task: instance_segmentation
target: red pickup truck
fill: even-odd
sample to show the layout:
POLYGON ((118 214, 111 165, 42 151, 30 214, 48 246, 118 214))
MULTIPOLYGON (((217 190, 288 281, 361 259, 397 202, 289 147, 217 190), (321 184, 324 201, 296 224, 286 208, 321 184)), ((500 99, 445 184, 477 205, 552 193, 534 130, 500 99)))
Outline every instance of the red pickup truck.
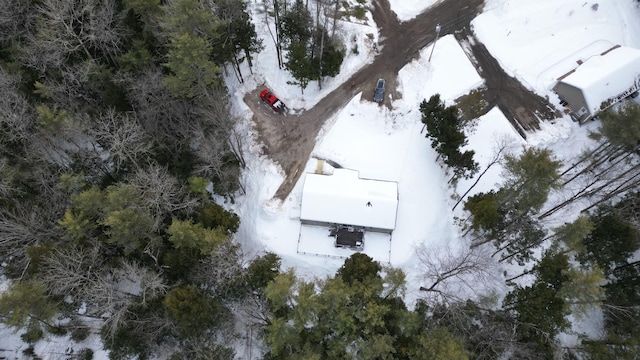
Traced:
POLYGON ((279 99, 270 91, 265 88, 260 94, 260 98, 271 108, 277 113, 281 114, 285 114, 287 112, 287 108, 285 104, 279 99))

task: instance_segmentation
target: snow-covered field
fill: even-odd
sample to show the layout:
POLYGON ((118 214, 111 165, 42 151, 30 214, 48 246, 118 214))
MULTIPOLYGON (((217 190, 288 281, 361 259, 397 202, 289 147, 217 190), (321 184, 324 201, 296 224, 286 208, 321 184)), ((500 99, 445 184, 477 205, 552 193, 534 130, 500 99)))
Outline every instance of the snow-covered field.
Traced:
MULTIPOLYGON (((483 83, 452 35, 439 38, 431 63, 425 62, 430 46, 422 50, 421 57, 403 68, 399 74, 399 88, 402 98, 392 100, 392 110, 378 106, 357 94, 348 105, 327 122, 317 141, 313 155, 335 161, 344 167, 360 171, 360 177, 397 181, 399 188, 399 205, 396 228, 391 239, 389 260, 391 265, 402 268, 408 275, 408 303, 420 296, 421 272, 415 250, 418 245, 434 252, 449 248, 455 250, 466 246, 454 221, 455 216, 463 216, 461 207, 451 211, 456 195, 463 193, 474 180, 460 181, 454 190, 447 184, 449 177, 436 162, 436 155, 421 130, 419 103, 437 92, 447 103, 483 83)), ((555 96, 550 91, 554 78, 562 74, 578 59, 588 56, 609 43, 640 48, 640 10, 634 0, 587 1, 583 0, 541 0, 533 1, 487 0, 484 13, 473 21, 473 30, 506 70, 536 92, 555 101, 555 96)), ((237 237, 248 256, 271 250, 282 257, 284 267, 293 267, 301 277, 322 277, 333 274, 343 264, 341 258, 324 254, 321 246, 312 248, 321 256, 297 253, 299 236, 312 236, 315 230, 301 229, 299 218, 304 175, 289 196, 283 203, 272 198, 283 178, 281 170, 258 151, 257 144, 248 144, 247 165, 243 180, 247 193, 230 206, 241 216, 242 222, 237 237)), ((325 82, 321 91, 314 82, 301 95, 300 88, 286 83, 293 80, 287 72, 278 69, 275 53, 267 27, 262 3, 250 1, 249 7, 253 13, 257 30, 264 39, 265 50, 256 56, 253 76, 245 69, 245 83, 240 85, 233 76, 227 79, 234 97, 234 107, 243 119, 245 131, 251 133, 250 112, 242 100, 245 93, 265 84, 272 89, 292 108, 309 108, 374 57, 378 33, 373 20, 340 23, 347 49, 358 48, 357 56, 350 50, 339 76, 325 82)), ((527 146, 550 147, 560 159, 569 159, 588 146, 587 130, 598 124, 580 127, 567 117, 543 125, 540 131, 529 134, 525 142, 497 108, 477 120, 469 135, 469 148, 473 149, 482 169, 491 158, 496 144, 500 139, 510 139, 516 152, 527 146)), ((401 21, 410 19, 437 1, 433 0, 388 0, 401 21)), ((474 191, 488 191, 500 183, 500 169, 496 167, 485 175, 474 191)), ((42 341, 36 345, 36 352, 45 355, 47 347, 56 346, 47 359, 60 358, 57 353, 65 349, 65 338, 55 338, 53 344, 42 341)), ((0 349, 20 342, 18 335, 0 327, 0 349)), ((481 295, 483 291, 504 291, 505 288, 469 290, 468 296, 481 295)), ((315 159, 309 159, 307 171, 315 169, 315 159)), ((106 359, 104 352, 96 352, 94 359, 106 359)), ((379 253, 380 249, 367 249, 363 252, 379 253)), ((328 242, 333 240, 325 235, 317 237, 328 242)), ((500 277, 502 269, 496 268, 496 277, 500 277)), ((96 350, 95 344, 87 344, 96 350)))
MULTIPOLYGON (((391 247, 391 265, 404 268, 412 282, 420 278, 413 249, 419 244, 434 248, 459 241, 459 229, 454 223, 454 216, 463 216, 459 207, 453 213, 454 195, 463 193, 475 180, 460 181, 455 190, 447 185, 449 178, 435 161, 436 155, 423 135, 418 108, 420 101, 438 92, 447 103, 482 84, 482 80, 452 35, 440 38, 430 64, 426 60, 431 46, 423 49, 419 58, 399 71, 399 89, 402 99, 392 99, 392 110, 378 106, 357 94, 345 108, 330 119, 318 138, 313 155, 335 161, 344 167, 360 171, 360 177, 396 181, 399 185, 399 211, 391 247)), ((535 91, 555 101, 550 81, 567 71, 565 60, 584 55, 593 44, 607 43, 640 46, 640 24, 627 19, 640 14, 635 1, 585 2, 581 0, 521 2, 502 0, 488 0, 485 11, 472 22, 475 33, 509 73, 513 74, 535 91)), ((273 251, 282 256, 284 267, 294 267, 299 275, 309 277, 331 275, 343 263, 341 259, 297 254, 296 246, 300 232, 299 211, 304 175, 287 199, 281 203, 271 198, 282 180, 280 170, 264 157, 252 153, 252 164, 244 175, 248 193, 235 205, 243 220, 238 239, 252 239, 246 245, 248 252, 273 251)), ((491 159, 498 142, 510 139, 513 151, 518 152, 525 146, 549 147, 562 159, 570 159, 588 146, 587 130, 597 125, 579 126, 566 117, 542 125, 542 130, 529 134, 526 141, 521 138, 498 109, 494 109, 477 121, 469 134, 469 147, 476 152, 476 159, 482 167, 491 159)), ((267 48, 259 57, 268 64, 262 65, 252 80, 234 89, 241 94, 264 82, 294 107, 310 106, 376 55, 366 34, 376 33, 371 20, 366 25, 342 24, 349 41, 356 39, 361 50, 357 56, 351 54, 339 76, 326 82, 321 90, 312 82, 302 96, 299 89, 286 83, 290 79, 288 74, 277 70, 274 54, 269 48, 269 38, 265 37, 267 48)), ((410 19, 434 2, 391 0, 391 6, 401 19, 410 19)), ((494 166, 473 191, 488 191, 500 183, 500 169, 494 166)), ((311 158, 306 171, 315 170, 315 160, 311 158)), ((259 27, 263 32, 266 25, 262 22, 259 27)))
MULTIPOLYGON (((464 217, 460 206, 451 212, 456 196, 464 192, 476 179, 460 181, 455 189, 448 186, 449 177, 436 162, 436 155, 423 135, 418 108, 420 101, 438 92, 447 103, 481 85, 482 81, 453 37, 445 36, 439 40, 431 63, 426 62, 430 46, 422 50, 420 58, 404 67, 399 74, 400 99, 392 99, 392 110, 376 105, 357 94, 346 107, 329 120, 318 138, 313 155, 335 161, 344 167, 360 171, 361 177, 397 181, 399 185, 399 205, 397 225, 391 240, 390 264, 406 271, 409 283, 408 303, 420 296, 421 272, 415 253, 416 247, 423 246, 436 252, 447 247, 455 249, 465 246, 453 217, 464 217)), ((635 0, 588 2, 582 0, 545 0, 530 2, 499 0, 488 0, 484 12, 472 22, 474 31, 505 69, 534 91, 557 103, 556 96, 551 91, 553 80, 572 68, 577 60, 596 54, 610 43, 640 48, 640 10, 635 0)), ((254 153, 244 178, 248 192, 234 207, 243 220, 238 237, 249 253, 272 251, 282 256, 284 267, 293 267, 302 277, 323 277, 334 273, 342 263, 342 258, 297 253, 297 243, 301 235, 299 213, 304 175, 287 199, 282 203, 271 198, 283 178, 279 169, 264 157, 254 153)), ((597 123, 580 126, 566 117, 542 124, 542 129, 528 135, 526 141, 521 138, 498 109, 494 109, 478 120, 470 131, 468 147, 474 150, 482 169, 492 157, 498 142, 508 139, 515 154, 528 146, 549 147, 560 160, 571 159, 589 146, 588 131, 597 127, 597 123)), ((235 88, 241 94, 264 82, 294 107, 310 106, 376 55, 366 34, 378 35, 370 19, 366 25, 342 24, 343 30, 360 45, 358 57, 351 54, 339 76, 326 82, 321 90, 312 83, 301 96, 299 89, 286 84, 289 75, 272 66, 262 66, 254 80, 235 88)), ((436 1, 390 0, 391 6, 402 21, 410 19, 436 1)), ((495 166, 483 178, 473 192, 491 190, 499 185, 501 169, 495 166)), ((492 291, 503 292, 504 288, 476 289, 475 296, 492 291)), ((275 63, 268 45, 261 58, 275 63)), ((502 271, 515 272, 519 269, 496 268, 496 277, 502 277, 502 271)), ((311 158, 306 171, 315 170, 315 160, 311 158)), ((324 237, 329 244, 333 239, 324 237)))
POLYGON ((576 61, 598 53, 606 49, 608 44, 618 44, 640 49, 640 24, 637 20, 640 13, 636 0, 607 0, 601 1, 567 0, 560 1, 554 0, 523 1, 487 0, 484 12, 472 21, 473 30, 506 71, 540 94, 545 96, 554 84, 554 79, 575 67, 576 61))

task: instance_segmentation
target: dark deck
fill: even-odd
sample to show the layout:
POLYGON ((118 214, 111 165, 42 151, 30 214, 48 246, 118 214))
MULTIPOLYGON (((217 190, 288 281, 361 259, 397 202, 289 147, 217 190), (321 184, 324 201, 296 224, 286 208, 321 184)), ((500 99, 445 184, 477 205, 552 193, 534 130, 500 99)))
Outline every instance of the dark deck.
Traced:
POLYGON ((352 228, 353 227, 341 227, 334 231, 336 239, 335 244, 336 247, 345 247, 360 250, 364 249, 364 230, 352 228))

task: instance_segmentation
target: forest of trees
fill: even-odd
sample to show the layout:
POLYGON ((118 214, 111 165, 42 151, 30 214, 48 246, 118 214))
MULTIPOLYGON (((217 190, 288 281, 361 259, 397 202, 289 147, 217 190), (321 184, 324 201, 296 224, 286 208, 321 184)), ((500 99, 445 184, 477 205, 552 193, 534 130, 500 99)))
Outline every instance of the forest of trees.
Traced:
MULTIPOLYGON (((77 342, 98 330, 112 358, 146 357, 164 347, 177 359, 233 359, 228 337, 235 323, 233 305, 251 299, 279 269, 279 261, 272 253, 246 260, 233 237, 241 219, 212 201, 206 188, 213 183, 213 191, 229 199, 242 190, 239 177, 243 162, 241 135, 234 132, 236 121, 229 108, 228 93, 221 76, 222 69, 234 69, 262 48, 243 0, 71 0, 4 1, 0 1, 0 173, 0 254, 4 275, 13 280, 0 299, 0 320, 21 331, 24 342, 33 343, 45 336, 69 334, 77 342)), ((78 356, 91 359, 90 349, 85 349, 78 356)))
MULTIPOLYGON (((240 313, 259 313, 266 300, 260 292, 279 273, 280 261, 274 254, 244 256, 234 236, 241 219, 214 202, 207 188, 230 201, 244 192, 239 175, 246 164, 242 151, 246 134, 237 134, 222 73, 243 79, 243 71, 251 70, 254 55, 263 49, 245 0, 28 0, 19 2, 0 0, 0 159, 0 263, 10 284, 0 297, 0 321, 20 332, 23 340, 30 345, 45 337, 70 334, 72 341, 80 341, 97 331, 112 359, 146 358, 160 352, 176 359, 234 359, 232 345, 238 338, 234 328, 240 313)), ((336 1, 318 2, 316 16, 311 20, 308 3, 277 0, 268 2, 267 14, 278 30, 277 47, 287 55, 286 67, 302 85, 337 73, 345 53, 336 34, 336 21, 346 4, 336 1)), ((73 356, 90 360, 91 349, 82 349, 73 356)), ((32 347, 24 355, 37 357, 32 347)))
MULTIPOLYGON (((495 152, 473 185, 465 191, 454 207, 462 202, 469 215, 464 219, 458 219, 465 237, 470 239, 469 248, 456 254, 446 249, 438 255, 429 254, 427 248, 419 248, 416 252, 424 270, 425 286, 421 286, 428 304, 437 308, 475 309, 493 317, 498 315, 502 325, 515 330, 509 338, 509 344, 498 350, 493 343, 489 352, 468 350, 469 358, 494 358, 500 353, 514 359, 549 359, 557 357, 587 359, 635 359, 639 350, 640 263, 636 260, 640 247, 640 224, 637 214, 640 198, 638 193, 640 162, 637 157, 640 140, 640 104, 629 102, 600 115, 602 122, 601 127, 591 135, 599 144, 566 166, 547 148, 526 148, 518 155, 510 154, 509 143, 498 143, 495 152), (498 306, 482 309, 479 305, 457 297, 449 283, 464 276, 484 285, 490 276, 486 270, 490 265, 488 258, 495 258, 498 263, 517 262, 525 271, 507 276, 507 283, 512 289, 498 306), (557 334, 571 329, 571 319, 583 318, 597 307, 604 313, 604 334, 600 339, 584 338, 579 346, 564 349, 557 340, 557 334), (498 189, 465 198, 489 168, 499 163, 503 166, 503 181, 498 189), (574 221, 552 229, 544 222, 556 213, 577 207, 581 215, 574 221), (560 194, 554 204, 549 202, 549 196, 553 192, 560 194), (518 279, 528 278, 524 287, 518 279), (488 254, 487 245, 495 248, 488 254)), ((453 171, 452 186, 457 178, 474 176, 481 167, 473 159, 473 151, 460 152, 465 143, 465 121, 456 106, 445 106, 437 94, 419 104, 424 128, 433 148, 446 166, 453 171)), ((470 334, 468 328, 447 327, 467 346, 477 334, 470 334)), ((465 316, 455 315, 456 320, 473 329, 473 324, 457 319, 465 316)))
POLYGON ((274 45, 277 51, 278 67, 287 69, 295 80, 292 84, 298 85, 303 93, 311 81, 318 81, 318 86, 322 87, 322 80, 327 76, 332 77, 338 74, 346 52, 345 46, 337 35, 337 20, 344 16, 348 16, 349 3, 338 0, 319 0, 314 3, 315 11, 313 16, 309 6, 309 2, 301 0, 273 0, 267 2, 270 7, 267 13, 273 17, 274 23, 273 29, 269 28, 274 45))
POLYGON ((464 207, 471 214, 463 224, 473 240, 470 247, 478 248, 492 244, 496 247, 492 255, 500 262, 515 262, 530 269, 507 279, 513 290, 506 295, 502 308, 515 314, 521 339, 537 345, 545 359, 561 353, 567 358, 606 359, 634 359, 640 350, 639 334, 640 266, 637 255, 640 250, 640 224, 637 212, 640 201, 637 150, 640 143, 640 104, 628 103, 601 115, 603 125, 591 135, 600 144, 565 167, 548 149, 527 148, 519 156, 503 155, 504 181, 498 191, 480 192, 466 199, 464 207), (604 314, 604 335, 599 339, 583 339, 581 345, 574 348, 560 348, 556 338, 559 333, 570 329, 570 317, 581 319, 593 308, 599 308, 604 314), (564 209, 572 207, 581 214, 576 220, 550 230, 544 224, 548 218, 564 209), (519 285, 515 280, 525 276, 535 280, 527 286, 519 285), (554 204, 548 202, 552 190, 562 194, 554 204))
MULTIPOLYGON (((640 247, 640 205, 638 148, 640 141, 640 107, 631 105, 602 114, 602 129, 593 135, 600 145, 569 164, 563 164, 547 149, 530 148, 515 156, 501 146, 485 170, 499 162, 505 167, 504 181, 497 190, 458 199, 469 216, 459 221, 469 244, 461 253, 428 254, 428 249, 416 250, 425 275, 422 284, 409 284, 402 270, 384 266, 357 252, 332 276, 322 279, 300 279, 293 270, 283 270, 278 255, 268 253, 249 256, 243 253, 236 235, 241 219, 212 200, 211 191, 229 202, 244 191, 239 176, 246 165, 242 150, 244 134, 237 134, 222 73, 242 80, 256 53, 266 46, 258 37, 245 0, 0 0, 0 273, 10 281, 0 296, 0 322, 18 331, 26 344, 67 334, 76 343, 98 333, 112 359, 146 359, 161 354, 172 359, 237 359, 238 323, 252 330, 261 356, 267 359, 549 359, 560 354, 568 359, 633 359, 640 350, 640 262, 634 256, 640 247), (461 299, 449 282, 468 274, 482 284, 488 277, 490 261, 521 263, 524 272, 510 275, 508 293, 501 301, 461 299), (577 347, 561 348, 556 335, 570 329, 570 318, 583 316, 593 307, 603 310, 605 321, 601 339, 584 339, 577 347), (545 219, 577 205, 582 216, 557 227, 548 227, 545 219), (413 307, 403 301, 408 287, 425 294, 413 307), (549 204, 549 194, 569 188, 574 190, 560 202, 549 204)), ((291 73, 300 89, 338 73, 346 51, 337 34, 337 20, 344 16, 361 16, 366 2, 269 0, 264 11, 278 55, 278 66, 291 73)), ((482 169, 466 146, 465 125, 455 106, 446 107, 436 95, 419 105, 429 139, 455 180, 472 177, 482 169)), ((92 350, 76 349, 75 359, 92 359, 92 350)), ((23 355, 38 358, 33 346, 23 355)))

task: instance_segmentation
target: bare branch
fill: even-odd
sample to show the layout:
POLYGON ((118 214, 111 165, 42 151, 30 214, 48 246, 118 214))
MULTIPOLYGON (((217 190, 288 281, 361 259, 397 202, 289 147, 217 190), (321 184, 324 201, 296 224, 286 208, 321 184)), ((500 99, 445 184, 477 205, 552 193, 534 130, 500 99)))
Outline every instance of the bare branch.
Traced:
POLYGON ((82 56, 86 59, 96 59, 107 58, 104 60, 113 61, 123 51, 121 39, 126 35, 126 28, 121 22, 114 0, 99 1, 89 0, 68 1, 64 0, 42 0, 37 8, 40 15, 37 33, 29 38, 28 45, 23 48, 22 59, 25 63, 43 73, 48 69, 58 69, 65 63, 70 55, 82 56))
POLYGON ((497 273, 496 264, 492 259, 488 250, 483 247, 471 248, 467 246, 457 250, 447 246, 437 249, 421 245, 415 251, 420 262, 419 268, 426 284, 419 289, 426 292, 429 300, 441 303, 453 300, 462 300, 472 295, 478 295, 477 292, 480 288, 489 290, 495 287, 499 282, 495 275, 497 273))
POLYGON ((26 260, 26 248, 40 243, 45 243, 51 239, 58 236, 60 232, 50 226, 56 222, 50 218, 51 214, 44 210, 32 205, 19 205, 12 211, 5 211, 0 214, 0 253, 6 254, 14 257, 14 261, 26 260))
POLYGON ((153 300, 165 295, 168 291, 168 287, 164 282, 162 275, 152 271, 136 262, 124 260, 121 265, 114 273, 114 277, 118 280, 118 288, 121 293, 140 297, 140 303, 145 306, 149 300, 153 300))
POLYGON ((100 246, 97 244, 87 248, 81 248, 77 246, 70 246, 62 248, 58 247, 54 247, 50 254, 43 258, 40 267, 41 280, 45 285, 50 293, 56 296, 72 296, 77 299, 85 296, 85 294, 91 291, 97 278, 103 276, 102 272, 103 258, 100 252, 100 246))
POLYGON ((129 115, 118 113, 112 109, 92 119, 91 124, 90 133, 108 154, 116 170, 120 169, 125 163, 129 163, 137 168, 140 167, 140 161, 151 152, 151 147, 143 129, 133 114, 129 115))
POLYGON ((160 68, 149 68, 136 77, 126 74, 121 74, 117 81, 127 89, 127 96, 134 109, 137 119, 148 134, 155 136, 174 138, 176 135, 187 139, 192 129, 191 118, 193 110, 193 106, 187 102, 173 97, 163 82, 164 76, 160 68))
POLYGON ((459 199, 453 207, 452 211, 460 204, 469 193, 479 182, 489 169, 495 165, 501 162, 504 154, 510 152, 514 148, 515 144, 513 138, 505 136, 500 138, 496 139, 496 143, 494 147, 494 155, 492 159, 488 162, 484 170, 478 176, 475 181, 465 192, 459 199))
POLYGON ((204 286, 212 295, 224 298, 228 297, 229 293, 235 289, 237 291, 244 286, 243 279, 244 269, 241 262, 242 254, 239 246, 230 242, 226 242, 207 257, 200 261, 194 269, 191 276, 193 282, 204 286))
POLYGON ((166 217, 179 210, 183 210, 187 213, 191 213, 198 205, 198 200, 184 195, 185 191, 176 178, 169 173, 167 169, 158 165, 152 165, 147 168, 139 168, 129 182, 140 194, 142 200, 148 207, 155 222, 155 230, 159 229, 166 217))

